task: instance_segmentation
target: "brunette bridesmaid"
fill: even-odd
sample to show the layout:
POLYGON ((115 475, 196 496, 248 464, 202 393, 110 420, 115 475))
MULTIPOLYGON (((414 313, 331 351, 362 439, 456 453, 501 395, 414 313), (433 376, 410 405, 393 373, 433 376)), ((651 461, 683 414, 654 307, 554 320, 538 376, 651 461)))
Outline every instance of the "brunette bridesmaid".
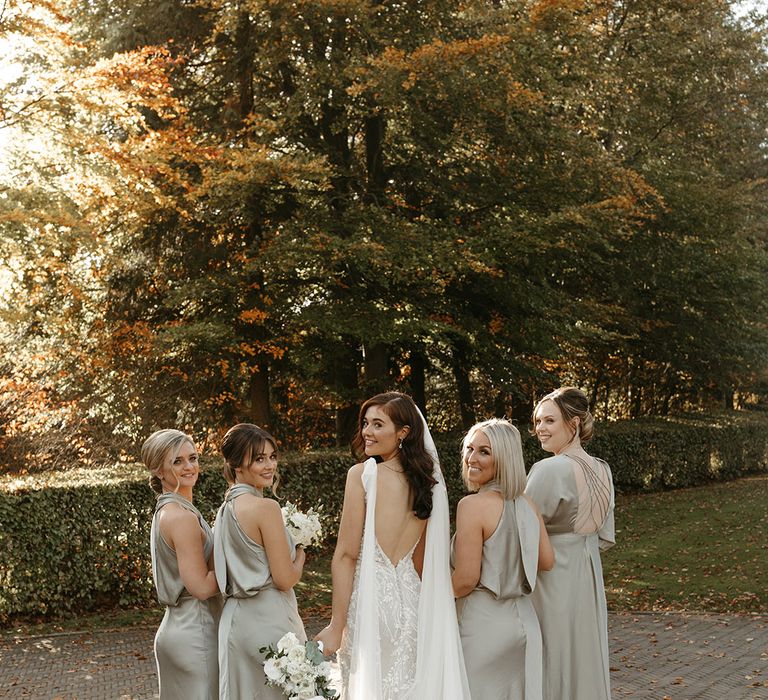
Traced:
POLYGON ((263 648, 277 643, 284 634, 292 632, 302 641, 306 641, 305 630, 297 609, 297 602, 293 587, 300 580, 305 560, 304 548, 296 545, 284 525, 280 507, 274 499, 262 497, 264 488, 275 488, 278 456, 275 440, 270 434, 253 424, 238 424, 229 430, 222 441, 221 450, 225 460, 225 477, 231 485, 217 514, 215 525, 215 569, 220 588, 226 595, 219 633, 220 700, 284 700, 283 691, 266 685, 263 648))

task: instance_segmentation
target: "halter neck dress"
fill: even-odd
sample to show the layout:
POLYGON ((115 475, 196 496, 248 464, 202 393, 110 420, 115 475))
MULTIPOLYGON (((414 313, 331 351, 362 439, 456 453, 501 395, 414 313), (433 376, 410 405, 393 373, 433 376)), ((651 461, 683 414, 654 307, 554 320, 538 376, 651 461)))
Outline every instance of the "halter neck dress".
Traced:
MULTIPOLYGON (((219 629, 220 699, 286 700, 284 694, 276 687, 267 686, 263 668, 265 658, 260 649, 275 644, 285 633, 292 632, 302 641, 306 641, 306 634, 298 610, 294 590, 282 591, 274 586, 265 548, 250 538, 242 529, 236 517, 234 506, 236 499, 245 494, 262 497, 258 490, 248 484, 235 484, 229 489, 217 514, 214 526, 215 548, 214 558, 216 574, 220 589, 226 596, 219 629)), ((286 540, 291 552, 291 557, 295 559, 296 547, 290 534, 285 530, 286 540)))
POLYGON ((210 527, 198 510, 192 503, 176 493, 167 492, 158 496, 151 528, 151 550, 153 578, 159 602, 166 606, 165 614, 156 634, 154 644, 161 698, 171 700, 182 698, 186 700, 215 700, 218 696, 217 626, 220 609, 220 597, 215 596, 206 600, 198 600, 186 590, 180 575, 177 554, 164 540, 159 528, 159 512, 171 502, 195 514, 204 536, 204 556, 207 561, 213 549, 213 535, 210 527))
MULTIPOLYGON (((523 495, 505 502, 496 529, 483 543, 480 579, 474 590, 457 601, 459 627, 472 700, 542 700, 542 645, 539 624, 530 596, 537 583, 538 548, 540 523, 534 509, 523 495)), ((455 557, 455 535, 452 541, 452 558, 455 557)), ((499 490, 490 485, 480 490, 499 490)))

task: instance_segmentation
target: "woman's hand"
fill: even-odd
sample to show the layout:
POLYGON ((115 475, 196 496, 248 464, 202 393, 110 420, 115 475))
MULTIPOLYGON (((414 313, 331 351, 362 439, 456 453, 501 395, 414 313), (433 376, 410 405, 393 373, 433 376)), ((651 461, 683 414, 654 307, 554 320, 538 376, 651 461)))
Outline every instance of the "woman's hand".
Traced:
POLYGON ((315 638, 315 641, 322 642, 322 651, 325 656, 330 656, 333 654, 340 648, 343 631, 335 628, 331 623, 318 633, 315 638))

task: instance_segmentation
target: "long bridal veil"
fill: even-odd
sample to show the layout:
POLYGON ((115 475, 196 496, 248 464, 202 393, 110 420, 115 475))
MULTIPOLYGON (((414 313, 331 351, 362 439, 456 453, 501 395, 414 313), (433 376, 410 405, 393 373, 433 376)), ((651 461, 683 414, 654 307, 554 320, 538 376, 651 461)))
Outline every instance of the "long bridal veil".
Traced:
POLYGON ((425 448, 433 460, 433 475, 437 482, 433 489, 433 508, 426 531, 426 541, 419 609, 417 666, 415 683, 409 697, 415 700, 469 700, 470 693, 465 670, 450 572, 450 540, 449 509, 446 485, 440 468, 436 447, 423 415, 419 412, 423 424, 425 448))

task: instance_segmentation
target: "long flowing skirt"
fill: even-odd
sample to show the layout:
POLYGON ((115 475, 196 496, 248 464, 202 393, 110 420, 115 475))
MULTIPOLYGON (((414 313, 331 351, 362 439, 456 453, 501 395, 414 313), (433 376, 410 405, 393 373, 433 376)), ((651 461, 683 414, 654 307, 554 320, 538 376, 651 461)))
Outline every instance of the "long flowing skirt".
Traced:
POLYGON ((168 606, 155 637, 154 647, 160 690, 161 700, 216 700, 218 696, 218 674, 217 631, 220 602, 218 597, 203 601, 187 596, 175 607, 168 606))
POLYGON ((219 634, 220 700, 285 700, 283 693, 278 688, 267 686, 263 668, 265 657, 260 649, 277 643, 284 634, 292 632, 302 641, 306 641, 306 634, 298 610, 294 590, 282 591, 275 588, 265 588, 250 598, 227 598, 222 612, 219 634))

